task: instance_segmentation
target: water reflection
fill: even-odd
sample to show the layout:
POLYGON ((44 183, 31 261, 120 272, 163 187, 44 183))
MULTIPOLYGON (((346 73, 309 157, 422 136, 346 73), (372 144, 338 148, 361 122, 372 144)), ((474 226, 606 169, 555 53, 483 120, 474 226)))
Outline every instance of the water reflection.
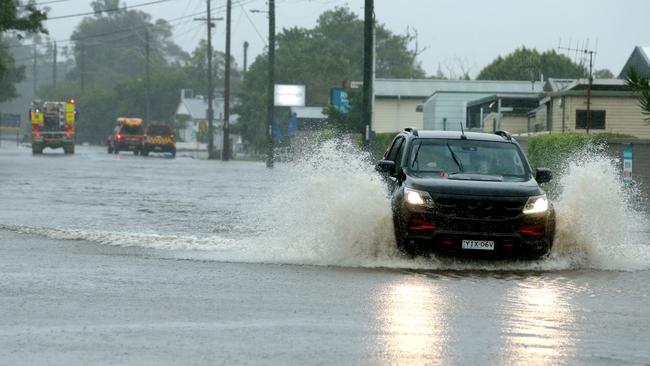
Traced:
POLYGON ((378 309, 379 324, 381 335, 380 343, 383 347, 381 363, 390 364, 407 364, 411 365, 426 364, 446 364, 445 359, 448 340, 446 336, 448 317, 446 313, 448 302, 434 281, 428 281, 424 278, 411 277, 397 283, 392 284, 379 294, 378 309))
POLYGON ((575 313, 570 300, 571 293, 563 290, 561 283, 552 283, 546 282, 539 278, 533 278, 512 287, 507 290, 503 314, 503 332, 504 348, 502 353, 504 364, 533 365, 565 364, 573 357, 575 350, 575 335, 573 334, 575 325, 575 313))

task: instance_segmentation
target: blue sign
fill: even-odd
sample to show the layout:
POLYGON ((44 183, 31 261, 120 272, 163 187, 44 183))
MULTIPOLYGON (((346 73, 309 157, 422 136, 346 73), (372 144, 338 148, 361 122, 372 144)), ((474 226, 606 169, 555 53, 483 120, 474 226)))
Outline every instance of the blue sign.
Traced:
POLYGON ((632 184, 633 182, 632 172, 633 156, 633 149, 631 145, 624 146, 623 156, 624 154, 623 167, 623 174, 624 172, 623 179, 625 184, 632 184))
POLYGON ((277 120, 278 119, 274 119, 272 125, 272 135, 276 142, 278 142, 281 140, 282 136, 282 135, 279 124, 277 120))
POLYGON ((19 127, 20 125, 20 115, 18 114, 10 114, 2 113, 4 114, 0 114, 0 126, 9 127, 19 127))
POLYGON ((349 113, 350 108, 348 94, 348 90, 341 88, 332 88, 330 94, 331 104, 340 112, 345 114, 349 113))
POLYGON ((297 113, 292 111, 291 115, 288 128, 288 135, 289 137, 293 137, 297 133, 298 127, 297 113))

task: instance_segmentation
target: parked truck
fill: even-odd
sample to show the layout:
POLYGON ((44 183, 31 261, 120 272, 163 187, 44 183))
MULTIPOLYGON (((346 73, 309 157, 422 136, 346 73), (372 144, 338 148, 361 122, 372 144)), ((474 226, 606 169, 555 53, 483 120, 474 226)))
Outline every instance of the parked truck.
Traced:
POLYGON ((29 113, 31 123, 32 137, 32 154, 42 154, 44 148, 63 148, 65 154, 73 154, 75 149, 75 125, 76 117, 75 100, 73 99, 64 102, 58 101, 33 101, 29 113))

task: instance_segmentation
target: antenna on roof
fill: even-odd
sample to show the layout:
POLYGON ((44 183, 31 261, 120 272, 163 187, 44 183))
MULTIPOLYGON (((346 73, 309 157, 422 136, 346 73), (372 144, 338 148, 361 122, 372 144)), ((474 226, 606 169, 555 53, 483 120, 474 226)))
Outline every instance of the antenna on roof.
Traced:
POLYGON ((462 122, 458 122, 460 123, 461 133, 461 139, 466 140, 467 138, 467 137, 464 133, 463 123, 462 122))
POLYGON ((558 47, 558 50, 564 50, 569 52, 574 51, 583 55, 580 65, 583 66, 585 62, 586 57, 589 57, 588 79, 587 98, 587 110, 586 133, 588 134, 591 127, 592 122, 591 109, 591 92, 593 80, 592 72, 593 68, 593 61, 596 51, 589 49, 589 41, 587 38, 587 41, 583 43, 583 47, 574 48, 568 47, 558 47))

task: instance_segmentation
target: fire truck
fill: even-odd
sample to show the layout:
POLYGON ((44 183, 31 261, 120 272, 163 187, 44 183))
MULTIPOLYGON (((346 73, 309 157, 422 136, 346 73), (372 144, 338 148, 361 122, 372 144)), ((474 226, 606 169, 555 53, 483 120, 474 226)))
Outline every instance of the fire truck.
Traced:
POLYGON ((73 154, 75 146, 75 122, 76 118, 75 99, 71 99, 65 102, 57 101, 33 101, 29 114, 32 132, 32 154, 42 154, 44 147, 55 148, 63 148, 65 154, 73 154))

